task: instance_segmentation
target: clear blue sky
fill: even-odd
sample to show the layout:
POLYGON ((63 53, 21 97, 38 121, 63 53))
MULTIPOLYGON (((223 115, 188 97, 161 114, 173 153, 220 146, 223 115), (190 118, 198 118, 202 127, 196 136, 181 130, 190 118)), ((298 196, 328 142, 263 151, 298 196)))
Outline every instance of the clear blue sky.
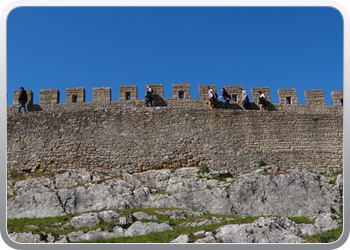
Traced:
POLYGON ((304 90, 323 89, 327 106, 332 104, 330 93, 334 90, 343 90, 343 21, 340 13, 336 9, 315 7, 273 8, 139 8, 106 8, 58 7, 54 8, 42 7, 23 7, 13 10, 9 15, 7 25, 7 81, 8 105, 12 105, 13 92, 21 86, 34 92, 34 104, 38 104, 40 89, 57 89, 61 92, 60 104, 65 102, 66 88, 77 87, 84 87, 86 91, 86 102, 92 102, 92 87, 112 87, 112 101, 119 100, 119 86, 138 85, 138 98, 143 99, 145 84, 164 84, 164 98, 172 98, 171 84, 190 83, 192 99, 198 99, 198 85, 216 85, 218 89, 225 86, 243 85, 250 95, 250 89, 254 87, 270 87, 272 103, 278 103, 277 89, 297 88, 299 104, 305 104, 304 90))

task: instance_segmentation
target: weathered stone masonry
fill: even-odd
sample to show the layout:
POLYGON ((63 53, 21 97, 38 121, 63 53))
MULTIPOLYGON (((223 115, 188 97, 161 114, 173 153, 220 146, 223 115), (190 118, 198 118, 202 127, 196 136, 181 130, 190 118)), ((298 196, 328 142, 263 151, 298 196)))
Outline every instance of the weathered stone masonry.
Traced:
MULTIPOLYGON (((251 170, 260 159, 283 167, 300 166, 311 169, 326 168, 341 171, 343 164, 343 119, 341 106, 309 105, 296 105, 293 98, 292 104, 271 104, 278 112, 243 111, 239 104, 232 103, 233 110, 208 109, 202 100, 181 99, 176 95, 174 99, 162 99, 164 103, 158 107, 148 108, 144 107, 144 100, 106 101, 87 103, 82 102, 61 104, 41 104, 36 107, 40 112, 15 113, 16 105, 8 107, 7 165, 9 172, 15 171, 32 172, 57 167, 73 168, 78 167, 86 167, 90 169, 100 168, 107 172, 120 171, 139 172, 151 169, 175 168, 207 165, 216 170, 227 170, 233 174, 243 173, 251 170)), ((333 101, 338 103, 343 96, 337 92, 333 101)), ((53 98, 57 98, 57 92, 47 91, 53 98)), ((320 92, 317 90, 316 101, 320 103, 320 92)), ((293 92, 286 91, 283 95, 290 95, 294 98, 293 92)), ((163 92, 159 90, 159 99, 163 96, 163 92)), ((106 90, 106 96, 110 97, 110 91, 106 90)), ((184 91, 186 96, 186 89, 176 91, 184 91)), ((312 98, 312 93, 307 98, 312 98)))

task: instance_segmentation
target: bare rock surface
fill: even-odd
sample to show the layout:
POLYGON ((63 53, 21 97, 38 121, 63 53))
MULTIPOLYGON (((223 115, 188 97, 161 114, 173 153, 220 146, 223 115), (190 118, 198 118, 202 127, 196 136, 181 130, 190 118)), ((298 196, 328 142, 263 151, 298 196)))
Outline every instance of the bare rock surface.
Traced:
POLYGON ((112 210, 108 210, 110 211, 103 211, 98 213, 98 217, 102 219, 106 222, 108 223, 114 221, 116 221, 118 217, 119 219, 120 214, 119 214, 116 212, 112 210))
POLYGON ((27 232, 29 233, 13 233, 9 234, 9 237, 14 241, 20 243, 53 243, 54 241, 54 237, 50 234, 48 234, 47 241, 40 241, 40 237, 39 234, 32 234, 32 232, 27 232))
MULTIPOLYGON (((214 179, 216 173, 200 173, 199 168, 183 168, 172 172, 168 170, 154 170, 135 175, 125 174, 117 178, 104 178, 101 174, 87 172, 85 169, 71 170, 56 175, 55 179, 43 177, 16 182, 13 188, 17 195, 8 199, 8 218, 37 218, 61 216, 68 214, 111 209, 146 208, 176 208, 194 211, 201 213, 230 214, 244 216, 259 216, 268 215, 291 216, 309 216, 330 212, 330 204, 337 212, 340 208, 341 196, 341 176, 337 180, 337 186, 322 181, 317 174, 297 169, 293 169, 283 172, 277 172, 278 166, 268 166, 267 175, 253 173, 245 174, 229 181, 214 179), (163 190, 169 194, 151 194, 149 188, 163 190)), ((172 219, 183 218, 189 215, 172 214, 172 219)), ((10 187, 8 193, 12 192, 10 187)))
POLYGON ((72 218, 69 224, 71 226, 75 228, 89 227, 91 228, 97 225, 100 221, 98 218, 98 213, 86 213, 88 214, 83 214, 79 216, 72 218))
POLYGON ((184 234, 185 235, 181 235, 179 236, 175 239, 169 242, 172 243, 188 243, 189 239, 188 235, 184 234))
POLYGON ((228 225, 221 227, 217 229, 216 238, 224 243, 299 243, 303 242, 303 239, 294 234, 291 230, 284 228, 278 218, 274 217, 268 218, 261 217, 258 220, 248 224, 236 224, 228 225))
POLYGON ((44 192, 51 191, 55 189, 55 186, 51 178, 41 177, 39 178, 34 178, 26 180, 18 181, 15 184, 13 188, 14 190, 17 195, 23 195, 27 193, 44 192))
POLYGON ((173 230, 173 228, 167 224, 165 223, 157 223, 153 222, 143 223, 138 221, 134 223, 125 231, 124 237, 130 236, 131 237, 135 236, 144 235, 156 232, 160 232, 168 230, 173 230))
POLYGON ((308 216, 325 212, 331 212, 328 203, 319 186, 317 174, 311 173, 307 171, 302 171, 295 169, 289 173, 274 175, 261 175, 253 173, 244 175, 243 177, 235 181, 230 187, 229 192, 230 200, 232 203, 233 214, 255 216, 265 215, 298 216, 308 216))
POLYGON ((143 212, 136 212, 132 214, 134 215, 133 216, 139 220, 144 219, 153 220, 151 219, 156 220, 157 218, 157 216, 153 215, 149 215, 143 212))

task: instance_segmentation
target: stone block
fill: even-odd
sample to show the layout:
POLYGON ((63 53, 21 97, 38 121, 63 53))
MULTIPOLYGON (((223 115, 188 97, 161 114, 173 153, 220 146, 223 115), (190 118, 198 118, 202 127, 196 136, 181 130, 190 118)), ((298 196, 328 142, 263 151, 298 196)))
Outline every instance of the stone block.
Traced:
POLYGON ((58 90, 59 89, 48 89, 46 90, 40 90, 40 99, 39 104, 55 104, 59 103, 60 93, 58 90))
POLYGON ((85 102, 85 89, 83 87, 80 87, 76 88, 67 88, 66 93, 66 103, 78 103, 85 102))
POLYGON ((176 84, 172 85, 173 99, 191 99, 190 92, 190 85, 187 83, 184 83, 180 84, 176 84))
POLYGON ((119 99, 120 101, 127 100, 137 100, 138 98, 137 87, 136 85, 134 86, 120 86, 119 89, 119 99))
POLYGON ((308 105, 314 105, 321 106, 325 106, 325 102, 323 90, 312 90, 308 91, 305 91, 304 93, 307 106, 308 105))
MULTIPOLYGON (((239 93, 239 88, 244 88, 241 86, 226 86, 225 88, 228 93, 230 97, 230 103, 241 103, 242 96, 240 92, 239 93)), ((220 97, 221 93, 222 92, 218 93, 220 97)))
POLYGON ((343 105, 343 91, 332 91, 331 94, 333 106, 335 106, 342 107, 343 105))
POLYGON ((109 87, 95 87, 97 88, 93 88, 93 102, 107 102, 111 101, 111 88, 109 87))
POLYGON ((295 88, 291 89, 279 89, 278 92, 279 100, 279 104, 284 104, 297 105, 299 104, 298 101, 297 93, 295 88))

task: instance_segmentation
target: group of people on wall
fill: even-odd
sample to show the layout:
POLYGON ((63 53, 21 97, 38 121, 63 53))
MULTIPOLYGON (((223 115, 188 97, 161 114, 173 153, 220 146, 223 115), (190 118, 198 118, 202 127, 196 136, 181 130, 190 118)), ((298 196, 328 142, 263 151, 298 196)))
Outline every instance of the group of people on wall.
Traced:
MULTIPOLYGON (((230 97, 225 88, 221 88, 222 94, 219 98, 217 95, 218 94, 208 87, 205 87, 205 90, 208 91, 208 96, 203 99, 208 99, 209 107, 211 108, 215 108, 218 99, 223 98, 224 101, 223 106, 224 109, 231 109, 229 102, 230 101, 230 97)), ((26 111, 25 105, 27 101, 27 96, 26 92, 22 86, 20 89, 19 97, 17 101, 20 105, 18 108, 18 114, 22 108, 25 113, 26 111)), ((153 107, 152 103, 153 99, 153 90, 148 84, 146 87, 146 96, 145 94, 146 101, 145 103, 148 108, 149 106, 153 107)), ((244 108, 244 109, 249 110, 249 98, 247 92, 241 88, 239 88, 239 91, 242 95, 242 104, 244 108)), ((260 111, 267 110, 266 96, 261 91, 257 91, 259 97, 260 111)))
MULTIPOLYGON (((210 108, 215 108, 217 103, 217 99, 223 98, 224 102, 223 103, 223 109, 231 109, 231 107, 229 103, 230 99, 230 97, 228 93, 225 89, 226 88, 221 88, 222 94, 219 98, 216 92, 211 89, 208 86, 204 88, 208 92, 208 96, 202 99, 208 99, 208 103, 210 108)), ((145 94, 146 101, 145 103, 148 108, 149 106, 153 107, 152 103, 153 99, 153 90, 148 84, 146 87, 146 96, 145 94)), ((267 111, 267 104, 265 94, 260 91, 256 91, 259 96, 259 107, 261 111, 267 111)), ((242 105, 245 110, 249 110, 249 100, 248 93, 244 90, 241 88, 239 88, 239 92, 241 93, 242 97, 242 105)))
MULTIPOLYGON (((217 99, 223 98, 224 102, 223 103, 223 109, 231 109, 229 102, 230 101, 230 97, 228 93, 225 89, 226 88, 221 88, 222 94, 219 98, 217 95, 217 93, 208 87, 205 87, 205 90, 208 91, 208 96, 202 99, 208 99, 208 104, 210 108, 215 108, 217 103, 217 99)), ((241 88, 239 88, 239 92, 241 93, 242 97, 241 103, 243 107, 245 110, 249 110, 249 100, 248 93, 244 90, 241 88)), ((261 111, 267 111, 267 104, 265 94, 260 91, 256 91, 259 97, 259 107, 261 111)))

